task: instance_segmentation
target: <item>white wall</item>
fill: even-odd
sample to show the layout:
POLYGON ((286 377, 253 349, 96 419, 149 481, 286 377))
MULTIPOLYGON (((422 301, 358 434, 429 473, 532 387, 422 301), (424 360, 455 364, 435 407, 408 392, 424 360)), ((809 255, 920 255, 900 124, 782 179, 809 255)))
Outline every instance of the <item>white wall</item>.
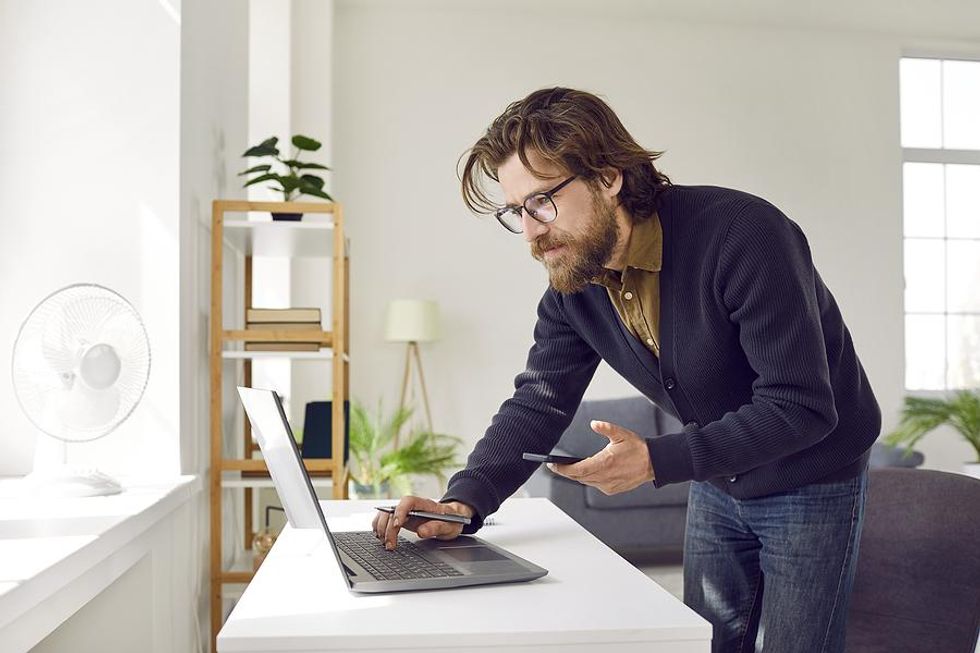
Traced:
MULTIPOLYGON (((213 199, 245 197, 238 172, 244 169, 240 155, 247 148, 249 105, 249 3, 232 0, 210 0, 206 2, 185 2, 182 9, 181 68, 180 190, 181 383, 181 470, 188 474, 206 474, 210 464, 209 348, 211 255, 211 203, 213 199)), ((209 579, 209 490, 198 494, 190 512, 196 524, 189 553, 201 642, 210 642, 209 579)), ((225 308, 228 312, 241 310, 242 269, 226 247, 223 267, 225 308)), ((233 361, 224 363, 224 372, 231 379, 223 389, 223 412, 227 430, 241 424, 238 400, 233 381, 242 381, 236 374, 242 365, 233 361)))
MULTIPOLYGON (((903 302, 900 157, 897 70, 902 49, 917 45, 980 53, 980 24, 974 4, 915 2, 896 7, 882 1, 854 13, 846 2, 792 7, 761 1, 716 10, 716 3, 452 2, 338 1, 334 21, 334 188, 346 207, 352 244, 352 394, 372 404, 382 394, 390 407, 396 400, 403 350, 382 340, 384 307, 390 299, 405 296, 439 300, 445 320, 445 339, 423 348, 436 428, 465 436, 470 444, 480 437, 524 363, 545 275, 520 238, 470 216, 460 201, 455 161, 508 103, 541 86, 566 85, 595 91, 607 99, 642 145, 667 151, 660 165, 679 184, 721 184, 755 193, 772 201, 807 231, 819 272, 838 301, 883 410, 886 430, 895 425, 903 393, 903 302)), ((957 468, 970 452, 952 433, 938 433, 922 445, 930 466, 957 468)), ((604 365, 586 396, 618 396, 633 390, 604 365)))
POLYGON ((99 441, 70 448, 69 463, 98 464, 109 472, 178 474, 179 377, 178 196, 180 30, 178 14, 168 1, 101 0, 89 3, 0 1, 0 277, 0 462, 0 476, 30 472, 36 430, 16 403, 8 370, 17 329, 37 302, 51 291, 82 280, 106 285, 125 296, 142 315, 151 344, 152 362, 149 383, 139 409, 119 429, 99 441))

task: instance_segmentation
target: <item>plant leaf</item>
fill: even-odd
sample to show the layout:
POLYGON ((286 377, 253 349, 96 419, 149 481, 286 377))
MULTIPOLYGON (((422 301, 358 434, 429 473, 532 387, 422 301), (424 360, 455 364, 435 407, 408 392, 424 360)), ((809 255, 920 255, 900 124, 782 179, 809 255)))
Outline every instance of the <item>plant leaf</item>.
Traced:
POLYGON ((295 135, 292 139, 292 144, 300 150, 313 151, 320 149, 321 143, 309 137, 301 135, 295 135))
POLYGON ((961 433, 976 450, 980 461, 980 393, 962 390, 949 400, 908 396, 905 400, 899 425, 884 438, 886 442, 893 445, 905 445, 907 449, 911 449, 927 434, 943 424, 948 423, 961 433))
POLYGON ((282 181, 278 175, 273 173, 264 174, 250 180, 245 183, 243 187, 247 187, 252 185, 258 183, 271 180, 275 180, 282 181))
POLYGON ((303 182, 302 186, 309 186, 313 187, 317 189, 322 189, 324 184, 324 180, 320 177, 313 175, 305 174, 300 177, 303 182))
POLYGON ((238 176, 249 174, 257 172, 265 172, 271 169, 271 164, 264 164, 262 165, 258 165, 248 169, 239 173, 238 172, 238 176))
POLYGON ((321 190, 307 187, 301 188, 301 194, 305 194, 322 198, 332 202, 333 198, 327 193, 321 190))
POLYGON ((250 148, 242 155, 243 157, 256 156, 276 156, 280 153, 277 147, 278 139, 277 137, 270 137, 259 144, 250 148))
POLYGON ((327 166, 316 163, 307 163, 294 159, 284 160, 283 163, 293 168, 300 169, 310 169, 331 170, 327 166))
POLYGON ((291 193, 301 186, 301 180, 297 177, 293 175, 279 175, 279 180, 286 192, 291 193))

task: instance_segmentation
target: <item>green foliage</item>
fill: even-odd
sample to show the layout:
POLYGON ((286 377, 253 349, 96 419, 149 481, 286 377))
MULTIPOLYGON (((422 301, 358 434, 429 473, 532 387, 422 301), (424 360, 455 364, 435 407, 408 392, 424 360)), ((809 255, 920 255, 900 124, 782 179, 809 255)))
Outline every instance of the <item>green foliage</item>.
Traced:
POLYGON ((249 175, 257 175, 245 182, 244 187, 268 181, 278 183, 278 186, 272 185, 272 189, 283 193, 286 202, 300 195, 309 195, 333 201, 331 196, 323 190, 324 180, 317 175, 301 172, 307 170, 329 170, 329 167, 320 164, 300 161, 298 157, 301 151, 313 152, 320 149, 321 143, 311 138, 301 135, 294 135, 291 142, 295 149, 291 158, 281 160, 277 137, 271 137, 248 149, 242 157, 270 157, 287 168, 284 175, 272 171, 273 163, 257 165, 240 172, 238 176, 249 175))
POLYGON ((900 424, 894 431, 886 436, 886 442, 893 445, 905 444, 909 452, 927 433, 944 424, 949 424, 967 440, 977 453, 977 461, 980 462, 980 391, 960 390, 951 399, 937 399, 906 396, 900 424))
POLYGON ((351 473, 353 480, 360 484, 373 486, 376 494, 380 495, 382 486, 387 482, 404 494, 411 492, 410 476, 415 475, 433 475, 445 482, 445 471, 458 466, 455 456, 458 445, 462 442, 461 438, 425 430, 411 430, 396 449, 394 445, 395 436, 408 424, 414 410, 407 407, 400 408, 385 419, 380 401, 375 415, 371 415, 363 405, 355 401, 350 407, 350 453, 354 463, 351 473))

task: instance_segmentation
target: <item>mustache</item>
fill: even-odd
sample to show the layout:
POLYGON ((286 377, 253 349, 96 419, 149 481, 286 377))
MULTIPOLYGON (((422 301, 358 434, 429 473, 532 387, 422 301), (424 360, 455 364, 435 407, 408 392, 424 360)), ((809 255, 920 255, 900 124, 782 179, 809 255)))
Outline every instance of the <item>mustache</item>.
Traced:
POLYGON ((571 242, 570 238, 558 236, 549 237, 547 236, 542 236, 531 243, 531 254, 535 259, 542 260, 544 252, 557 247, 567 245, 571 242))

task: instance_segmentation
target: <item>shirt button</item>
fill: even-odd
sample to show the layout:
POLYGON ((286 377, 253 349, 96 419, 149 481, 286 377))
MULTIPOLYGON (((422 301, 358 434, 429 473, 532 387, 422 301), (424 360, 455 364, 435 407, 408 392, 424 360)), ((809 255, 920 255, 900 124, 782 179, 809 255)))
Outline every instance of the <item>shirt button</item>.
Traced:
POLYGON ((647 337, 646 342, 649 346, 653 346, 654 345, 654 341, 652 338, 648 338, 647 337))
POLYGON ((673 378, 672 377, 668 377, 665 381, 665 385, 666 389, 670 390, 674 388, 675 386, 675 382, 673 378))
POLYGON ((633 293, 629 291, 628 291, 624 294, 624 298, 627 300, 631 300, 633 297, 633 293))
POLYGON ((737 475, 734 475, 730 477, 729 476, 728 480, 731 484, 732 483, 736 482, 737 478, 737 475))

